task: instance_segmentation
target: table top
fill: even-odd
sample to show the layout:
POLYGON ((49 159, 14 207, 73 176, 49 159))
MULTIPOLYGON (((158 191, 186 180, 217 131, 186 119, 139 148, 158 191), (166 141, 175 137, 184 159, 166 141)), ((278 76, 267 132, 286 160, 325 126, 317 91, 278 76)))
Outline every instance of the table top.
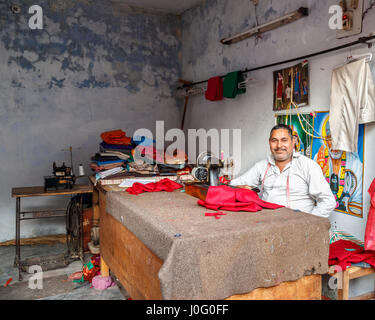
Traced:
POLYGON ((44 186, 21 187, 16 188, 12 188, 12 198, 17 197, 29 197, 44 196, 67 195, 77 194, 92 193, 93 191, 93 186, 86 184, 75 184, 72 189, 67 189, 55 190, 45 191, 44 186))
MULTIPOLYGON (((330 223, 328 219, 301 212, 296 212, 287 208, 272 210, 265 209, 255 212, 237 212, 225 211, 220 220, 206 215, 207 212, 211 213, 218 212, 201 206, 197 203, 198 199, 179 190, 172 192, 148 192, 133 196, 127 192, 110 192, 106 194, 106 211, 133 234, 164 263, 158 274, 164 299, 222 299, 241 292, 249 292, 257 288, 265 288, 301 278, 307 270, 315 274, 323 274, 328 272, 329 231, 330 223)), ((104 247, 109 244, 101 243, 104 247)))

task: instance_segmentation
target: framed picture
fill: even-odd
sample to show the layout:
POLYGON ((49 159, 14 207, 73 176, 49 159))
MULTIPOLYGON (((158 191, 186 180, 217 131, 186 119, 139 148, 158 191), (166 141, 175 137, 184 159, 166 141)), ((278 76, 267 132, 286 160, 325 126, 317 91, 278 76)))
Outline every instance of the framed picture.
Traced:
POLYGON ((303 62, 292 67, 276 71, 275 70, 273 75, 274 81, 274 103, 273 110, 276 111, 287 110, 289 106, 291 99, 292 98, 295 103, 300 106, 307 105, 309 101, 309 73, 308 62, 307 60, 303 62))
POLYGON ((364 125, 360 125, 359 129, 358 146, 358 153, 353 153, 336 150, 332 150, 330 138, 331 137, 329 121, 329 112, 317 112, 313 122, 314 130, 319 137, 326 137, 326 139, 312 138, 311 158, 319 164, 326 179, 329 184, 337 202, 335 211, 358 217, 363 217, 363 173, 364 139, 365 130, 364 125))

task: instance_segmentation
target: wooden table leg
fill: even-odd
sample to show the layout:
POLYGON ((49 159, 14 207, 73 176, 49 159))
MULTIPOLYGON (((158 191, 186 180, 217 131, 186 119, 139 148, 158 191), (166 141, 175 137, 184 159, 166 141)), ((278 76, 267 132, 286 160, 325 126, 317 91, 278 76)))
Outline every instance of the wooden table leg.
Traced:
POLYGON ((84 241, 83 222, 83 197, 84 196, 80 195, 80 203, 79 208, 80 206, 79 215, 79 243, 80 241, 79 250, 79 254, 81 262, 84 263, 84 241))
POLYGON ((337 275, 342 277, 342 288, 338 288, 337 295, 338 293, 338 300, 349 300, 349 284, 350 280, 349 277, 349 273, 345 271, 341 272, 341 275, 337 275))
POLYGON ((100 257, 101 269, 101 276, 104 277, 108 277, 109 275, 109 268, 107 264, 105 262, 102 256, 100 257))

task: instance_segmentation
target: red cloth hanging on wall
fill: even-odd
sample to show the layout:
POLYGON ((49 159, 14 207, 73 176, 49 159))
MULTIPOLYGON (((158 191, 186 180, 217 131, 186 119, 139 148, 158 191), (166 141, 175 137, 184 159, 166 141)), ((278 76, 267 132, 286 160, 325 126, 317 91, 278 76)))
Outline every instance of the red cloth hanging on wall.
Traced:
POLYGON ((365 233, 365 249, 368 250, 375 250, 375 179, 374 179, 368 191, 370 195, 371 201, 371 203, 368 215, 365 233))
POLYGON ((283 207, 279 205, 267 202, 261 200, 256 192, 251 190, 238 188, 234 188, 227 186, 210 186, 208 190, 207 195, 205 200, 198 200, 198 204, 212 210, 221 210, 234 211, 236 212, 241 211, 254 212, 262 210, 264 208, 271 209, 275 209, 283 207))
POLYGON ((213 77, 208 80, 207 89, 205 93, 206 100, 215 101, 223 100, 223 81, 221 77, 219 76, 215 76, 217 77, 213 77))

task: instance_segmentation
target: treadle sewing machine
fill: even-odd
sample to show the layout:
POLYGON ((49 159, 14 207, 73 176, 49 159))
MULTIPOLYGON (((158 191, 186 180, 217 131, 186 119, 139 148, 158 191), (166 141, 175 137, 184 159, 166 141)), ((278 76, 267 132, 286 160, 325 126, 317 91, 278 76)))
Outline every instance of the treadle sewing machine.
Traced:
POLYGON ((76 178, 72 171, 72 167, 66 167, 64 161, 61 167, 57 167, 55 162, 53 162, 53 175, 48 176, 44 176, 44 187, 45 191, 53 190, 68 189, 72 189, 75 182, 76 178))

